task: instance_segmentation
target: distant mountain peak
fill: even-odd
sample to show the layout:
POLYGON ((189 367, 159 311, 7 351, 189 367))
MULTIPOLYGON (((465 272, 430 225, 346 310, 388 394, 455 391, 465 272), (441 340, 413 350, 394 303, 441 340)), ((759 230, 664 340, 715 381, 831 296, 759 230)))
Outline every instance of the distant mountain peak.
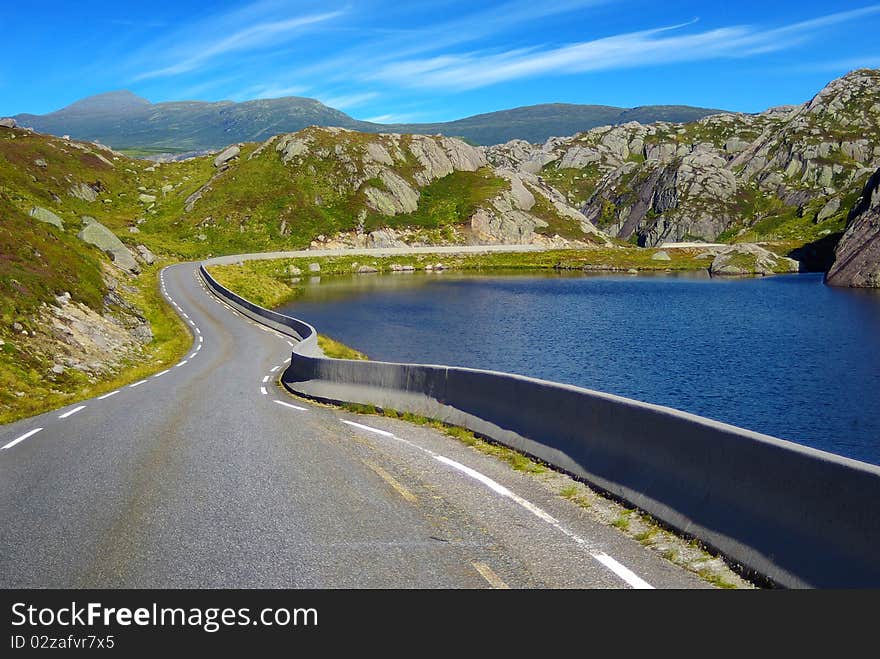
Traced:
POLYGON ((150 101, 127 90, 117 90, 87 97, 75 102, 58 112, 122 112, 133 109, 142 109, 151 105, 150 101))

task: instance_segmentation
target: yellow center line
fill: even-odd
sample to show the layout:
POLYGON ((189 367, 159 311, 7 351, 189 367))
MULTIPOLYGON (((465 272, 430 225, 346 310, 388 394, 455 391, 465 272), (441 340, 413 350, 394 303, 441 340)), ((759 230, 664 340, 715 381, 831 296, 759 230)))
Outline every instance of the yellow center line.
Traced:
POLYGON ((472 565, 483 578, 495 589, 509 589, 509 587, 487 564, 480 562, 473 562, 472 565))
POLYGON ((380 466, 370 461, 365 460, 364 463, 379 476, 399 494, 403 498, 410 503, 414 504, 418 504, 418 498, 404 486, 380 466))

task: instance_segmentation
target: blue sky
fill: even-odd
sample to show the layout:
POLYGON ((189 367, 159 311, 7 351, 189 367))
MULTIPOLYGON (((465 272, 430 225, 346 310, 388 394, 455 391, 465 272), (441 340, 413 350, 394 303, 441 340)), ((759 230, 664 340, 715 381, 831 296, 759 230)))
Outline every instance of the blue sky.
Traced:
POLYGON ((0 46, 0 115, 50 112, 87 95, 126 88, 155 102, 175 100, 242 100, 293 95, 313 97, 361 119, 387 122, 440 121, 511 107, 548 102, 592 103, 625 106, 676 103, 748 111, 807 100, 829 80, 857 67, 880 67, 880 4, 842 1, 734 0, 715 2, 624 0, 443 0, 424 2, 258 0, 254 2, 183 0, 166 3, 83 0, 76 2, 47 0, 39 3, 12 2, 3 8, 4 36, 0 46))

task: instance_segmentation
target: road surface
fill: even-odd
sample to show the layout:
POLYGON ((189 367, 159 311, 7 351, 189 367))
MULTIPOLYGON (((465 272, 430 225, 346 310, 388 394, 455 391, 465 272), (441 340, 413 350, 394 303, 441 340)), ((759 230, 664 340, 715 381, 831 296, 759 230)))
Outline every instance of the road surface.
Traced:
POLYGON ((529 477, 434 430, 379 417, 357 415, 295 399, 275 383, 290 354, 289 339, 240 316, 207 292, 198 278, 196 264, 180 264, 162 271, 163 291, 192 329, 194 344, 184 360, 168 370, 108 394, 0 428, 0 586, 77 588, 350 587, 428 588, 577 587, 707 587, 699 578, 669 563, 612 528, 594 522, 573 504, 553 495, 529 477))

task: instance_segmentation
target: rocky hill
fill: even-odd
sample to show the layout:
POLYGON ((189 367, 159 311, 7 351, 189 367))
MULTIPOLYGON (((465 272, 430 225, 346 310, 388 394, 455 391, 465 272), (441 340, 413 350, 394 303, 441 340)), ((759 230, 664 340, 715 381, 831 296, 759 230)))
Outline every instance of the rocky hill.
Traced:
POLYGON ((826 277, 827 284, 838 286, 863 287, 880 287, 880 169, 878 169, 869 180, 857 205, 852 209, 846 231, 839 243, 835 252, 835 260, 826 277))
POLYGON ((830 83, 809 102, 799 106, 774 108, 756 115, 736 114, 713 115, 684 125, 664 122, 600 127, 572 137, 553 138, 540 145, 514 141, 487 149, 487 158, 492 164, 535 175, 564 193, 569 204, 580 209, 591 222, 611 235, 645 246, 680 240, 767 240, 818 241, 843 230, 847 214, 868 177, 880 164, 880 71, 862 69, 830 83))
POLYGON ((212 245, 241 241, 244 235, 254 233, 266 243, 253 246, 265 248, 286 243, 292 246, 398 246, 406 244, 448 244, 535 243, 551 245, 606 241, 605 237, 577 211, 569 207, 558 192, 530 175, 490 168, 482 151, 455 139, 436 136, 387 134, 371 135, 338 128, 310 128, 291 134, 276 136, 258 146, 244 145, 230 160, 218 157, 219 172, 185 200, 185 217, 212 245))
POLYGON ((43 133, 71 136, 76 139, 101 142, 119 149, 142 153, 181 152, 220 149, 231 143, 259 141, 280 133, 295 132, 312 125, 347 128, 370 133, 440 134, 464 139, 475 144, 496 144, 516 138, 539 142, 553 135, 568 135, 602 125, 631 121, 690 121, 719 111, 685 106, 645 106, 631 109, 597 105, 545 104, 483 114, 445 123, 385 125, 357 120, 314 99, 298 97, 258 100, 237 103, 226 101, 212 103, 191 101, 154 104, 127 91, 119 91, 86 98, 58 111, 43 115, 21 114, 14 117, 18 123, 43 133))

